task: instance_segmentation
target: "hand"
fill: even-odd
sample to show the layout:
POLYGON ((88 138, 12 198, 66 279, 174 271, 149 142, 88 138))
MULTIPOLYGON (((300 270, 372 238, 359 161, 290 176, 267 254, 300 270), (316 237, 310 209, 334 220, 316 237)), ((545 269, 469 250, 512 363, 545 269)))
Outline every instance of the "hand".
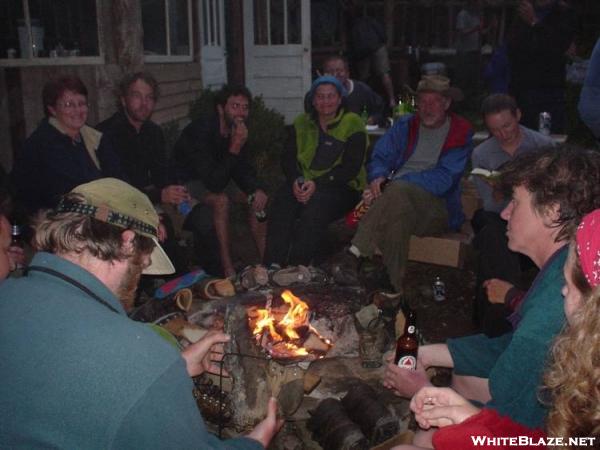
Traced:
POLYGON ((9 270, 12 271, 16 270, 19 267, 25 267, 25 253, 23 248, 16 246, 9 246, 6 252, 8 257, 9 263, 9 270))
MULTIPOLYGON (((219 331, 208 331, 201 339, 185 348, 181 354, 186 362, 186 366, 188 373, 191 377, 197 376, 205 372, 219 375, 220 371, 220 367, 217 363, 223 359, 223 343, 230 341, 229 335, 219 331)), ((223 374, 227 375, 226 371, 223 371, 223 374)))
POLYGON ((158 238, 159 242, 164 242, 168 237, 168 233, 166 228, 164 224, 161 221, 158 226, 158 238))
POLYGON ((368 187, 363 191, 362 195, 362 199, 368 207, 373 202, 374 198, 374 196, 370 188, 368 187))
POLYGON ((381 188, 381 184, 385 181, 385 177, 379 177, 370 182, 369 188, 374 199, 378 198, 381 194, 382 193, 381 188))
POLYGON ((398 367, 393 361, 393 355, 388 356, 388 363, 384 369, 383 384, 386 388, 393 390, 394 394, 401 397, 408 398, 412 397, 422 387, 430 385, 429 380, 425 371, 425 367, 420 359, 417 360, 417 370, 411 370, 398 367))
POLYGON ((283 419, 277 419, 277 402, 275 398, 271 397, 268 404, 267 411, 267 415, 265 419, 256 425, 257 426, 246 436, 257 441, 262 444, 264 448, 267 448, 271 440, 279 430, 283 424, 283 419))
POLYGON ((161 191, 161 202, 170 204, 177 205, 185 201, 190 201, 191 199, 186 187, 181 185, 171 185, 164 187, 161 191))
POLYGON ((293 187, 294 195, 299 203, 305 204, 308 202, 316 190, 316 184, 313 180, 309 180, 304 182, 301 186, 295 181, 293 187))
POLYGON ((255 211, 263 211, 266 207, 268 199, 268 197, 264 191, 260 189, 257 189, 254 193, 254 200, 252 204, 252 209, 255 211))
POLYGON ((248 134, 248 130, 246 125, 242 117, 235 120, 232 130, 229 151, 231 154, 238 155, 243 147, 247 140, 248 134))
POLYGON ((431 427, 444 427, 449 425, 458 424, 481 411, 452 389, 448 388, 439 388, 430 386, 420 389, 411 400, 410 406, 411 410, 415 413, 415 417, 421 428, 428 429, 431 427))
POLYGON ((517 12, 519 17, 525 22, 530 25, 533 26, 536 20, 535 10, 532 4, 529 0, 521 0, 518 6, 517 12))
POLYGON ((491 303, 504 303, 507 292, 515 286, 508 282, 498 279, 494 278, 483 281, 483 286, 486 290, 486 292, 488 299, 491 303))

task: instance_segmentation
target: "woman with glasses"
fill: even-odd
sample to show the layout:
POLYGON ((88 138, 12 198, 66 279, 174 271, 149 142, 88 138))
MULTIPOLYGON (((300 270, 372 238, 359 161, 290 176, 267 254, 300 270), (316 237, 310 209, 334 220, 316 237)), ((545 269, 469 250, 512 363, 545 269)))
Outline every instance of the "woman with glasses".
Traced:
POLYGON ((11 177, 16 189, 17 204, 25 209, 25 213, 32 213, 42 208, 54 207, 60 196, 80 184, 104 177, 112 177, 123 178, 118 158, 100 132, 86 125, 88 117, 88 91, 81 79, 76 76, 64 76, 46 83, 42 95, 45 117, 35 131, 27 138, 21 151, 17 153, 11 177))

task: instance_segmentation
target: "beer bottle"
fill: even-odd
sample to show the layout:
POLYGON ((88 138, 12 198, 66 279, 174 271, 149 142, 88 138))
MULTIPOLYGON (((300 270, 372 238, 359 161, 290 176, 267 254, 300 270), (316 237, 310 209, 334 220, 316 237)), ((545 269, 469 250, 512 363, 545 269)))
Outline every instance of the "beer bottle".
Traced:
POLYGON ((416 316, 413 310, 409 310, 403 335, 398 338, 396 347, 395 362, 399 367, 411 370, 416 370, 418 349, 418 340, 416 334, 416 316))
POLYGON ((24 244, 21 233, 21 227, 18 225, 12 225, 11 228, 11 241, 10 246, 21 247, 19 248, 24 248, 24 244))

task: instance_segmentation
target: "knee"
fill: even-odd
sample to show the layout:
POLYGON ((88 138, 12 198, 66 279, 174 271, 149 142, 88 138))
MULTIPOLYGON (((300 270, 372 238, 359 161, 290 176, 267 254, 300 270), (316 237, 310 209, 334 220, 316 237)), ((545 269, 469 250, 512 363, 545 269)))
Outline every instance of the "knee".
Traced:
POLYGON ((230 200, 226 193, 219 193, 218 194, 214 194, 213 198, 211 203, 212 203, 213 208, 216 212, 227 213, 229 209, 230 205, 230 200))

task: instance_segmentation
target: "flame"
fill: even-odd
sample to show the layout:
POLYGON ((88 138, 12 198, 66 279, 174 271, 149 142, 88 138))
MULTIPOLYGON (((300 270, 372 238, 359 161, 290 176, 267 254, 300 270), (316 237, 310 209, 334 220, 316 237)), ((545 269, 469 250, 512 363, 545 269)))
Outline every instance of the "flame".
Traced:
POLYGON ((269 343, 268 346, 278 353, 283 352, 288 353, 293 356, 305 356, 309 354, 307 349, 299 345, 301 337, 298 333, 298 329, 303 327, 320 337, 320 336, 310 324, 308 319, 309 315, 309 308, 307 304, 287 289, 281 295, 287 307, 287 312, 278 314, 277 312, 270 309, 257 309, 255 318, 251 321, 254 322, 253 333, 259 342, 266 336, 269 343))

